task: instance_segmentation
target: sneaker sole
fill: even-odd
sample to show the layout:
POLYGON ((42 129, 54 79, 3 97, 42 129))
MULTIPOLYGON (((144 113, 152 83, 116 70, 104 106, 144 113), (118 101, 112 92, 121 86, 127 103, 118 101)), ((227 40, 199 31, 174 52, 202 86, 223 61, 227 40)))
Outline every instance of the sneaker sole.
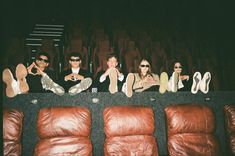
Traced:
POLYGON ((22 64, 18 64, 16 68, 16 76, 18 83, 19 81, 19 86, 21 93, 25 93, 29 91, 29 87, 26 80, 27 72, 27 71, 26 67, 22 64))
POLYGON ((162 72, 160 76, 160 83, 159 92, 162 94, 166 92, 168 80, 168 76, 166 72, 162 72))
POLYGON ((80 83, 76 85, 71 87, 68 92, 69 92, 70 95, 75 95, 87 89, 91 86, 92 82, 92 79, 90 78, 85 78, 85 79, 80 82, 80 83))
POLYGON ((126 80, 126 84, 127 90, 126 95, 127 97, 131 97, 133 94, 133 90, 134 78, 134 74, 130 73, 130 75, 129 73, 126 80))
POLYGON ((111 94, 113 94, 117 92, 118 91, 117 88, 117 73, 115 69, 110 69, 109 77, 110 81, 109 90, 111 94))
POLYGON ((48 90, 50 90, 54 93, 61 96, 64 94, 64 90, 63 87, 60 86, 54 82, 53 81, 50 77, 49 79, 49 76, 44 76, 46 77, 42 77, 41 80, 42 85, 43 85, 47 86, 43 89, 48 90))
POLYGON ((5 84, 6 82, 6 96, 9 97, 13 97, 17 95, 14 93, 14 90, 12 86, 12 85, 14 78, 10 70, 9 69, 5 69, 2 74, 2 79, 5 84))
POLYGON ((196 94, 198 92, 199 88, 200 84, 199 86, 201 79, 201 73, 199 72, 195 72, 193 76, 193 83, 191 88, 191 92, 194 94, 196 94))
POLYGON ((204 88, 200 88, 200 89, 204 94, 208 93, 209 89, 209 85, 211 78, 211 74, 208 72, 207 71, 204 75, 208 74, 207 80, 206 78, 203 78, 206 76, 203 76, 202 83, 206 83, 205 84, 204 88))
POLYGON ((178 88, 178 84, 179 78, 177 73, 173 72, 173 83, 172 92, 177 92, 178 88))

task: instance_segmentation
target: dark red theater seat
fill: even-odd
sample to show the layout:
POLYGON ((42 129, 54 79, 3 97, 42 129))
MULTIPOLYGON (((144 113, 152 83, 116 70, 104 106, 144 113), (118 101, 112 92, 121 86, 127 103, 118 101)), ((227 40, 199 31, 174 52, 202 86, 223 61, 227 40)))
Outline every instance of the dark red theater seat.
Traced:
POLYGON ((217 140, 213 134, 215 127, 215 120, 214 115, 212 111, 209 107, 201 105, 189 104, 182 104, 176 105, 169 106, 165 108, 165 112, 167 121, 166 126, 167 124, 167 130, 168 136, 167 143, 169 155, 172 156, 215 156, 220 155, 219 150, 219 146, 217 140))
POLYGON ((83 107, 54 107, 48 108, 41 109, 38 115, 37 127, 38 133, 40 139, 38 143, 35 148, 34 155, 37 156, 57 156, 64 155, 68 156, 77 155, 89 156, 92 155, 92 145, 90 140, 91 122, 91 117, 90 113, 88 109, 83 107))
POLYGON ((224 106, 225 122, 227 130, 228 137, 229 141, 229 144, 232 155, 235 155, 235 105, 226 105, 224 106))
POLYGON ((4 151, 4 156, 20 156, 21 154, 21 140, 22 128, 23 114, 22 112, 15 109, 4 109, 3 112, 3 133, 4 151))
POLYGON ((106 137, 104 148, 104 154, 108 156, 109 155, 131 155, 140 156, 147 155, 156 156, 158 155, 158 151, 156 139, 153 135, 155 127, 154 124, 154 114, 152 109, 148 107, 128 106, 112 106, 114 107, 109 107, 105 109, 103 113, 104 123, 104 129, 106 137))

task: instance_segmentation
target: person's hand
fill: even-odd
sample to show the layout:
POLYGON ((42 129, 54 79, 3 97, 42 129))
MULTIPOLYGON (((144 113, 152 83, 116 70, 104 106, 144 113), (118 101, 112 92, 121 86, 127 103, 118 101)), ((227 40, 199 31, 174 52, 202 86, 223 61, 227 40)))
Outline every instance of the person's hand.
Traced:
POLYGON ((111 68, 108 68, 105 72, 104 74, 106 78, 109 74, 111 69, 111 68))
POLYGON ((44 76, 47 74, 43 72, 35 63, 34 61, 28 68, 27 66, 27 70, 29 74, 36 75, 40 75, 44 76), (36 69, 36 72, 31 71, 34 69, 36 69))
POLYGON ((65 76, 64 79, 66 81, 71 80, 69 81, 74 81, 74 77, 72 72, 71 74, 65 76))
POLYGON ((79 80, 83 80, 84 78, 84 76, 77 74, 72 74, 72 76, 75 80, 75 81, 79 80))
POLYGON ((155 82, 154 78, 150 75, 147 75, 146 80, 147 82, 154 83, 155 82))
POLYGON ((188 81, 189 79, 189 75, 183 75, 179 77, 182 79, 180 80, 184 80, 188 81))
POLYGON ((65 82, 66 81, 70 80, 71 81, 83 80, 84 78, 84 76, 78 74, 72 73, 64 77, 65 82))
POLYGON ((33 73, 32 70, 34 68, 35 64, 34 62, 29 66, 27 68, 28 74, 36 75, 36 73, 33 73))
POLYGON ((46 74, 47 73, 43 72, 35 63, 34 68, 36 68, 37 72, 36 71, 36 75, 40 75, 45 76, 46 74))

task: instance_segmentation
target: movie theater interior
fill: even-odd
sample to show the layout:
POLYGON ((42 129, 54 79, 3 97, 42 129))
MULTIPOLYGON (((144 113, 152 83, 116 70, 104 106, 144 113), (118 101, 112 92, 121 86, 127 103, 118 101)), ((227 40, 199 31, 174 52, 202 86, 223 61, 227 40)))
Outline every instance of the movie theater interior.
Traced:
POLYGON ((7 156, 131 156, 235 156, 235 68, 235 30, 235 14, 233 2, 210 0, 177 0, 173 1, 167 0, 99 0, 33 0, 19 1, 9 0, 2 3, 1 32, 2 41, 1 45, 2 87, 2 150, 0 155, 7 156))

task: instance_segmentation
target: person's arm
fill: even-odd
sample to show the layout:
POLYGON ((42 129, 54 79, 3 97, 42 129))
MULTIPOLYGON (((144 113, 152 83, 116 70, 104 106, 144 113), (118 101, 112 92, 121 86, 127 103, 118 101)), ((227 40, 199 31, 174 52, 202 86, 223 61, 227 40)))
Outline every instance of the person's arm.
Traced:
POLYGON ((134 90, 143 88, 142 84, 143 82, 141 80, 139 81, 134 82, 133 89, 134 90))
POLYGON ((109 72, 109 69, 108 69, 100 76, 99 80, 101 83, 105 81, 107 76, 108 76, 109 72))
POLYGON ((29 74, 35 75, 36 74, 32 72, 32 68, 33 69, 35 65, 34 61, 30 66, 27 67, 28 74, 29 74))
POLYGON ((124 75, 122 73, 121 74, 117 68, 115 68, 117 72, 118 78, 119 81, 123 81, 124 79, 124 75))
POLYGON ((139 77, 140 76, 136 74, 135 76, 135 80, 133 86, 133 90, 140 89, 138 88, 143 88, 142 84, 143 82, 143 80, 139 77))
POLYGON ((182 81, 187 80, 188 82, 189 78, 189 75, 184 75, 180 76, 180 78, 182 81))
POLYGON ((105 81, 107 76, 106 75, 105 73, 101 75, 99 79, 99 80, 101 83, 105 81))

